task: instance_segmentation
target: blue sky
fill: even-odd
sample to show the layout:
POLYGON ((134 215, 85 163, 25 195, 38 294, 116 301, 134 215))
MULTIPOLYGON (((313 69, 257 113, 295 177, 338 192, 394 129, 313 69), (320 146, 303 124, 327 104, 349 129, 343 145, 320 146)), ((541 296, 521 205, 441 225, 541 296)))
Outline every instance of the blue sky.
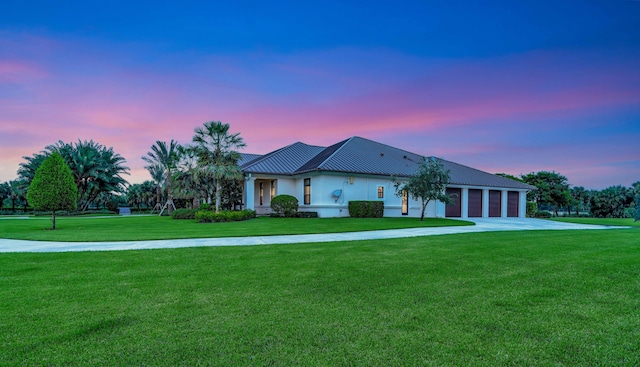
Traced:
POLYGON ((227 122, 246 139, 248 153, 263 153, 297 141, 324 146, 357 135, 426 155, 434 155, 488 171, 518 174, 551 169, 566 175, 573 185, 597 189, 619 184, 627 186, 640 180, 640 30, 640 1, 613 0, 609 1, 513 2, 500 1, 374 2, 242 2, 234 3, 196 2, 8 2, 0 14, 0 181, 14 179, 22 156, 30 155, 59 140, 94 139, 124 156, 132 170, 131 183, 148 179, 141 158, 156 140, 176 139, 188 144, 196 127, 211 119, 227 122))

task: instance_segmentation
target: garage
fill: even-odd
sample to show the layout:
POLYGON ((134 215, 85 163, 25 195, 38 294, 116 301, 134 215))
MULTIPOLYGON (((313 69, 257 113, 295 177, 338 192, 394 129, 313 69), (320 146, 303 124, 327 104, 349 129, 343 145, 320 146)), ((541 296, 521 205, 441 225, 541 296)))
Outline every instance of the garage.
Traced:
POLYGON ((501 191, 495 190, 490 190, 489 193, 489 217, 501 217, 501 191))
POLYGON ((482 189, 468 189, 468 217, 482 217, 482 189))
POLYGON ((445 214, 446 217, 461 217, 461 196, 462 190, 459 188, 446 188, 446 195, 454 200, 452 204, 446 205, 445 214))
POLYGON ((515 191, 510 191, 508 192, 507 211, 507 216, 510 217, 518 217, 519 209, 519 192, 515 191))

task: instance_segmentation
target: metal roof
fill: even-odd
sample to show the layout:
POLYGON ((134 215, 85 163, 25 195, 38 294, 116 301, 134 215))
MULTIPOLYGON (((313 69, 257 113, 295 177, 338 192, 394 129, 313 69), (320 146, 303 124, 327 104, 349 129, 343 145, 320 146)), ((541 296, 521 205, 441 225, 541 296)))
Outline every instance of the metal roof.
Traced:
MULTIPOLYGON (((355 136, 328 147, 313 146, 298 142, 247 162, 241 166, 245 173, 279 174, 294 175, 320 171, 337 172, 348 174, 357 174, 407 177, 413 175, 426 157, 360 137, 355 136)), ((454 184, 474 186, 485 186, 532 190, 536 187, 482 171, 436 157, 450 173, 450 183, 454 184)))

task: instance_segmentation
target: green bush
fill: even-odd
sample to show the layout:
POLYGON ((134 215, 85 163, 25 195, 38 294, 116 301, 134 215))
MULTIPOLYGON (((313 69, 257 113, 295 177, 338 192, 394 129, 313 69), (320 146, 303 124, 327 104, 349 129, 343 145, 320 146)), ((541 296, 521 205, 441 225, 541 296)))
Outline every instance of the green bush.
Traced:
POLYGON ((221 211, 217 213, 213 211, 205 210, 200 210, 195 214, 195 218, 198 222, 202 223, 225 222, 241 221, 249 219, 254 218, 256 214, 255 211, 246 209, 241 211, 221 211))
POLYGON ((537 203, 533 202, 527 202, 526 212, 526 216, 529 217, 535 217, 535 216, 538 211, 537 203))
POLYGON ((177 209, 172 212, 171 215, 172 219, 195 219, 196 213, 199 210, 195 209, 188 209, 180 208, 182 209, 177 209))
POLYGON ((551 218, 552 214, 550 212, 546 211, 539 211, 535 213, 535 218, 551 218))
POLYGON ((297 212, 295 216, 298 218, 318 218, 318 212, 312 211, 303 211, 301 212, 297 212))
POLYGON ((288 217, 294 217, 299 208, 299 204, 298 200, 294 196, 288 195, 276 195, 271 201, 271 208, 274 213, 288 217))
POLYGON ((205 203, 204 203, 200 205, 199 210, 213 210, 214 208, 211 204, 205 203))
POLYGON ((382 218, 384 211, 384 203, 381 201, 349 201, 348 204, 349 216, 357 218, 382 218))

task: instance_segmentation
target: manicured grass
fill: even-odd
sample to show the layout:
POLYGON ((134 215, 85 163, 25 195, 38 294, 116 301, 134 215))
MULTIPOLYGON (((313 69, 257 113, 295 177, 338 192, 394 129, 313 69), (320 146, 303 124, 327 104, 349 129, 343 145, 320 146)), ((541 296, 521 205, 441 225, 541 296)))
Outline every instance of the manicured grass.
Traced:
POLYGON ((50 218, 38 217, 26 219, 0 219, 0 238, 57 241, 110 241, 197 238, 226 237, 270 235, 328 233, 423 227, 473 225, 473 222, 435 218, 427 218, 422 222, 415 218, 383 218, 373 219, 351 218, 279 218, 261 217, 241 222, 219 223, 198 223, 193 220, 174 220, 168 217, 148 216, 124 216, 105 218, 89 218, 63 217, 57 218, 56 230, 52 232, 50 218))
POLYGON ((630 218, 585 218, 563 217, 555 218, 551 220, 562 222, 574 223, 585 224, 602 225, 609 226, 629 226, 640 227, 640 221, 634 222, 634 219, 630 218))
POLYGON ((389 240, 233 248, 229 247, 83 253, 14 253, 0 254, 0 365, 98 365, 193 366, 197 365, 358 366, 577 366, 636 366, 640 360, 640 237, 634 229, 601 231, 496 232, 389 240))

